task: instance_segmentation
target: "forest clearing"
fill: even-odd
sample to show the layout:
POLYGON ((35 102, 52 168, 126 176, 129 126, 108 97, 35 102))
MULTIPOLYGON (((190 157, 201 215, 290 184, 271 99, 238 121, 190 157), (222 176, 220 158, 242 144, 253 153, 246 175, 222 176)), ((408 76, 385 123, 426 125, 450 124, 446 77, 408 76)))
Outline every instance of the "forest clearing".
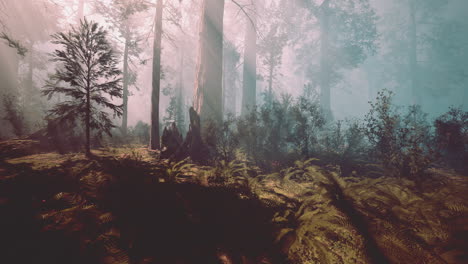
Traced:
MULTIPOLYGON (((326 263, 463 263, 466 256, 468 210, 467 197, 468 179, 464 176, 438 169, 430 169, 426 177, 420 180, 401 179, 379 175, 379 168, 371 168, 362 174, 341 178, 336 168, 324 166, 317 160, 298 162, 283 171, 268 174, 241 162, 222 163, 215 167, 194 165, 188 162, 176 163, 158 159, 144 147, 95 149, 93 160, 82 154, 34 153, 34 141, 15 142, 15 147, 9 150, 12 157, 2 161, 1 182, 2 247, 9 249, 1 258, 5 261, 10 257, 18 263, 239 263, 326 263)), ((7 155, 4 141, 0 147, 3 155, 7 155)))
POLYGON ((13 264, 310 264, 468 264, 468 27, 467 0, 33 0, 0 0, 0 263, 13 264))

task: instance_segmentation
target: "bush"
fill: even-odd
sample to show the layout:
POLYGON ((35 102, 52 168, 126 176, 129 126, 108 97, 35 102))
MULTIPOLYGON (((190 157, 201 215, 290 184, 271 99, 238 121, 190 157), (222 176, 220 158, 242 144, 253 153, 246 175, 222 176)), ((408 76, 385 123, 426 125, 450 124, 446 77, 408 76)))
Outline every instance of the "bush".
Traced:
POLYGON ((111 135, 104 135, 103 145, 121 146, 130 144, 145 145, 149 144, 150 131, 150 127, 148 124, 141 121, 138 122, 134 127, 130 126, 128 127, 126 135, 122 134, 122 130, 120 127, 116 127, 111 130, 111 135))
POLYGON ((228 117, 219 128, 216 134, 217 136, 216 152, 218 155, 220 160, 227 161, 232 161, 235 157, 235 152, 239 145, 239 140, 238 133, 236 133, 235 128, 236 127, 235 120, 234 116, 228 116, 228 117))
POLYGON ((240 147, 247 157, 252 160, 258 163, 260 155, 261 144, 259 119, 259 115, 257 109, 254 109, 251 113, 244 117, 240 118, 237 122, 237 129, 239 140, 240 147))
POLYGON ((15 96, 7 95, 3 98, 3 103, 5 110, 5 114, 4 119, 8 121, 11 125, 13 129, 13 133, 17 136, 20 137, 27 133, 26 131, 26 127, 25 123, 23 110, 19 103, 17 98, 15 96))
POLYGON ((420 106, 409 106, 407 113, 403 117, 401 126, 398 131, 399 133, 398 137, 400 142, 400 147, 403 159, 402 162, 401 167, 403 175, 420 176, 429 166, 435 159, 435 152, 432 144, 433 142, 429 124, 427 120, 427 114, 423 113, 420 106))
POLYGON ((354 169, 356 163, 367 158, 368 147, 365 141, 364 128, 362 123, 357 120, 349 120, 345 122, 341 121, 335 122, 333 126, 327 131, 321 140, 321 156, 327 161, 340 167, 341 174, 344 176, 351 174, 354 169))
POLYGON ((46 136, 48 144, 62 154, 72 152, 79 152, 85 144, 84 130, 82 126, 72 121, 56 119, 47 118, 47 125, 46 136))
POLYGON ((385 90, 378 94, 376 102, 371 104, 371 108, 365 119, 366 125, 365 133, 373 149, 371 154, 381 162, 388 173, 395 176, 419 176, 429 166, 433 159, 433 152, 430 146, 431 141, 429 127, 427 123, 427 115, 422 112, 419 106, 410 106, 407 113, 401 117, 401 113, 392 104, 392 92, 385 90))
POLYGON ((131 134, 133 138, 136 143, 145 145, 149 145, 150 137, 150 128, 149 124, 139 121, 135 126, 135 127, 131 129, 131 134))
POLYGON ((434 123, 435 131, 435 142, 438 150, 445 161, 446 161, 451 165, 459 168, 464 165, 466 170, 465 162, 468 158, 468 112, 465 112, 459 108, 450 108, 450 110, 436 119, 434 123))
POLYGON ((320 110, 319 104, 315 101, 309 100, 302 96, 294 101, 290 95, 283 95, 280 101, 273 99, 271 103, 264 105, 257 110, 253 111, 247 116, 239 120, 237 125, 241 148, 255 163, 265 169, 271 169, 283 165, 287 165, 300 157, 309 157, 315 153, 318 149, 318 134, 325 124, 325 120, 320 110))
POLYGON ((291 113, 292 121, 294 124, 289 139, 292 143, 295 149, 299 151, 302 156, 306 158, 310 157, 312 153, 317 152, 319 131, 325 126, 325 119, 318 102, 308 100, 304 97, 299 97, 296 103, 291 108, 291 113))

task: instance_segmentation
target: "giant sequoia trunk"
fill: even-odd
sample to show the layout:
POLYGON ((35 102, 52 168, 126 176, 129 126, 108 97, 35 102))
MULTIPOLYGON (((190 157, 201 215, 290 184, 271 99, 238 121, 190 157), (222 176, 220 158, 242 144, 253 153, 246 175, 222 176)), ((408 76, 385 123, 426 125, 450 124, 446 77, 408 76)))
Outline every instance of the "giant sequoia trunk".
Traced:
POLYGON ((321 43, 320 52, 321 56, 320 61, 320 90, 321 88, 320 96, 322 109, 326 118, 331 119, 332 118, 331 103, 330 80, 330 76, 329 53, 329 0, 325 0, 322 5, 321 11, 320 24, 321 43))
POLYGON ((199 53, 197 63, 197 70, 194 94, 194 108, 200 116, 202 127, 210 120, 216 123, 221 123, 223 116, 222 70, 223 62, 223 27, 224 5, 224 0, 204 0, 202 5, 200 26, 199 53))
MULTIPOLYGON (((18 84, 19 55, 16 52, 16 50, 7 46, 0 42, 0 56, 1 60, 0 65, 0 106, 2 118, 4 117, 3 109, 4 109, 5 98, 8 96, 16 95, 18 84)), ((12 129, 3 122, 0 128, 0 137, 7 137, 11 136, 13 132, 12 129)))
POLYGON ((150 147, 153 151, 160 148, 159 127, 159 110, 160 88, 161 64, 161 48, 162 26, 162 9, 163 7, 162 0, 158 0, 157 4, 155 20, 155 33, 153 51, 153 61, 152 84, 152 92, 151 101, 152 105, 151 114, 151 126, 150 147))
POLYGON ((245 40, 244 60, 243 77, 243 91, 242 104, 241 115, 245 116, 251 112, 255 108, 256 104, 256 53, 257 49, 256 42, 257 38, 256 31, 256 15, 252 14, 249 19, 247 19, 246 27, 245 40))
POLYGON ((223 110, 226 115, 236 115, 237 97, 237 89, 236 82, 238 74, 236 66, 239 60, 237 51, 234 46, 230 43, 225 43, 224 49, 223 60, 223 110))
POLYGON ((122 125, 121 129, 124 136, 127 134, 128 114, 128 97, 129 93, 128 89, 129 79, 128 62, 129 44, 130 40, 129 38, 129 34, 128 25, 126 25, 125 38, 124 56, 123 61, 123 106, 122 125))
POLYGON ((162 0, 158 0, 158 3, 156 7, 156 11, 154 32, 153 55, 153 90, 151 94, 151 131, 150 148, 154 150, 155 149, 159 149, 160 145, 159 132, 159 95, 161 88, 161 47, 162 25, 162 0))

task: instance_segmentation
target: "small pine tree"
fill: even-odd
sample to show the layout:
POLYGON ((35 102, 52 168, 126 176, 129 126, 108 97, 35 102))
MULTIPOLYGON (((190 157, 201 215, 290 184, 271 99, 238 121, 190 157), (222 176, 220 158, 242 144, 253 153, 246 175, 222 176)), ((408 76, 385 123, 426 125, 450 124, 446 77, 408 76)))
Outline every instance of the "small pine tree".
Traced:
POLYGON ((47 83, 42 93, 50 99, 55 93, 67 95, 68 100, 58 104, 50 111, 49 116, 59 124, 64 122, 73 123, 81 121, 85 129, 86 139, 86 154, 90 156, 90 133, 91 129, 95 130, 100 137, 104 131, 109 135, 111 130, 114 126, 108 112, 103 109, 109 109, 114 113, 114 117, 122 115, 122 106, 112 103, 112 97, 122 98, 121 75, 120 71, 117 67, 118 61, 112 48, 107 39, 107 32, 95 22, 90 22, 85 19, 78 28, 72 28, 68 33, 59 33, 52 36, 54 44, 60 45, 62 49, 55 50, 52 55, 52 61, 59 63, 58 67, 47 83))

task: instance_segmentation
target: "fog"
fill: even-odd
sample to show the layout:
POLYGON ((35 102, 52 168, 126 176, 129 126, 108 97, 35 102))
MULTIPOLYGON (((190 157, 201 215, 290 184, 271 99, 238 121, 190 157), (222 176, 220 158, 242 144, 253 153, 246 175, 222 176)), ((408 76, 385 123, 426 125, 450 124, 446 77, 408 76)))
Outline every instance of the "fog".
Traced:
POLYGON ((272 264, 303 263, 439 263, 462 264, 468 257, 468 0, 0 0, 0 248, 0 263, 268 263, 272 264))
MULTIPOLYGON (((224 48, 232 46, 237 57, 234 61, 234 72, 224 72, 224 94, 234 106, 228 106, 239 116, 241 112, 246 25, 251 22, 249 16, 257 20, 256 105, 265 104, 265 96, 271 87, 273 97, 279 100, 283 94, 291 94, 294 98, 303 95, 305 84, 327 109, 324 85, 330 90, 329 105, 334 120, 339 120, 353 117, 362 118, 369 109, 369 102, 375 99, 377 92, 383 89, 394 91, 397 105, 421 104, 423 111, 433 116, 443 114, 451 105, 467 109, 468 71, 468 26, 465 17, 468 5, 466 0, 434 0, 306 1, 262 0, 253 2, 249 0, 225 0, 223 34, 224 48), (326 27, 320 11, 328 2, 328 14, 326 27), (278 56, 271 77, 269 56, 278 56)), ((67 32, 72 26, 77 27, 81 18, 97 22, 109 31, 108 38, 116 50, 122 69, 125 40, 116 25, 102 7, 113 8, 119 5, 143 3, 144 7, 133 13, 128 18, 132 34, 132 49, 129 54, 129 70, 135 80, 129 84, 128 125, 133 126, 140 121, 151 123, 151 107, 153 43, 156 1, 118 0, 95 1, 89 0, 66 1, 62 0, 0 0, 0 18, 2 37, 0 41, 0 96, 14 95, 18 99, 30 133, 45 126, 44 116, 61 98, 54 97, 49 100, 40 93, 56 65, 49 54, 58 48, 51 43, 51 35, 60 32, 67 32)), ((162 76, 161 80, 160 121, 164 120, 171 96, 176 96, 180 86, 184 113, 187 121, 188 109, 193 103, 199 48, 199 35, 201 1, 179 0, 165 0, 162 25, 163 31, 161 58, 162 76)), ((1 137, 13 137, 9 123, 2 119, 1 137)), ((121 119, 114 119, 115 125, 120 126, 121 119)))

